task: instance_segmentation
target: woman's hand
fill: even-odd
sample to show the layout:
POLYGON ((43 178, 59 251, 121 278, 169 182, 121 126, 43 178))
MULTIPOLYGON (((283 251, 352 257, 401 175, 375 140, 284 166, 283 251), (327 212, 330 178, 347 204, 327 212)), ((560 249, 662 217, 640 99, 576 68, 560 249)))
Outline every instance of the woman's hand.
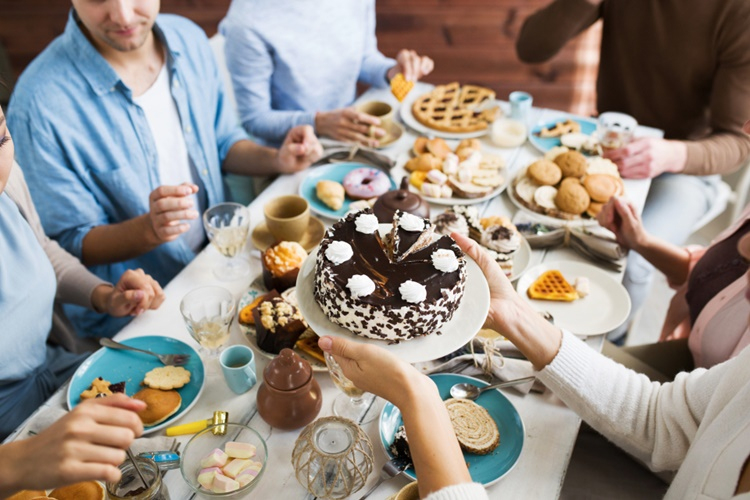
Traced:
POLYGON ((426 383, 431 384, 434 390, 434 384, 412 366, 384 349, 373 345, 353 341, 337 337, 324 336, 318 340, 319 348, 332 355, 343 371, 345 376, 351 380, 358 389, 375 394, 388 400, 400 408, 409 401, 409 394, 426 383))
POLYGON ((415 50, 402 49, 397 55, 396 59, 397 64, 389 70, 387 76, 389 81, 395 77, 397 73, 402 73, 406 80, 416 82, 433 71, 434 67, 434 62, 430 57, 424 56, 420 56, 415 50))
POLYGON ((451 236, 461 249, 478 264, 488 282, 490 290, 490 308, 485 326, 500 333, 510 340, 539 370, 552 361, 559 350, 563 334, 535 311, 528 302, 522 300, 496 262, 472 240, 454 232, 451 236))
POLYGON ((381 121, 378 117, 357 111, 351 107, 324 112, 317 112, 315 120, 315 128, 318 134, 338 141, 359 143, 371 147, 377 147, 379 143, 378 139, 386 135, 385 130, 380 127, 381 121))
POLYGON ((0 446, 0 455, 0 498, 22 489, 46 489, 88 480, 119 481, 121 474, 118 467, 126 458, 125 450, 143 431, 143 426, 136 412, 146 408, 144 403, 121 394, 116 394, 108 397, 88 400, 76 406, 73 410, 37 436, 0 446))
POLYGON ((598 223, 615 234, 617 242, 624 247, 638 251, 647 240, 649 235, 646 231, 638 214, 637 210, 633 204, 620 197, 612 197, 603 207, 597 216, 598 223))
POLYGON ((128 315, 137 316, 150 309, 156 309, 163 303, 165 296, 160 284, 141 269, 125 271, 115 287, 108 285, 99 285, 92 294, 92 303, 98 312, 103 312, 115 317, 120 317, 128 315))

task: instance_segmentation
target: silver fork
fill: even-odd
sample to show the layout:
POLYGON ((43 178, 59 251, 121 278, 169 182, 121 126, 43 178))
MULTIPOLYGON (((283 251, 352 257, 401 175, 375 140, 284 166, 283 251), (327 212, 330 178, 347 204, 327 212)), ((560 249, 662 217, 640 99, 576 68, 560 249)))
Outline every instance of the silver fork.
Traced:
POLYGON ((107 348, 133 351, 148 354, 156 357, 165 365, 181 366, 187 364, 190 358, 190 354, 159 354, 129 346, 119 343, 108 338, 101 338, 99 344, 107 348))
POLYGON ((380 477, 374 486, 363 495, 359 500, 364 500, 383 482, 400 474, 408 467, 409 463, 406 459, 394 458, 385 463, 380 473, 380 477))

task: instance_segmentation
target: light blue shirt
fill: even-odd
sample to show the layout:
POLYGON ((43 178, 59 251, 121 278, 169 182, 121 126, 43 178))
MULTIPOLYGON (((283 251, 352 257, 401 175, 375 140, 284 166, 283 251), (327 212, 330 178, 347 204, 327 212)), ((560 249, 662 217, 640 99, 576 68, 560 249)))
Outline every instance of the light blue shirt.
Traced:
POLYGON ((27 377, 46 361, 46 340, 51 329, 53 306, 57 285, 54 269, 27 222, 9 196, 3 192, 0 196, 0 315, 2 322, 0 329, 0 401, 5 395, 7 384, 27 377))
MULTIPOLYGON (((65 31, 46 48, 23 73, 16 86, 7 117, 15 141, 17 160, 23 169, 46 232, 72 254, 81 258, 83 239, 92 227, 128 220, 149 212, 149 194, 160 185, 156 147, 144 112, 134 101, 131 91, 80 30, 71 11, 65 31)), ((171 89, 180 117, 189 155, 199 177, 199 184, 209 206, 226 200, 220 166, 232 146, 248 136, 239 125, 226 99, 222 81, 204 32, 192 22, 174 15, 159 15, 154 32, 166 46, 171 89)), ((126 269, 142 268, 165 286, 195 255, 181 237, 134 259, 124 262, 90 267, 91 272, 115 284, 126 269)), ((113 336, 129 318, 113 318, 74 306, 67 306, 66 311, 81 335, 113 336)))
POLYGON ((273 145, 281 143, 289 129, 300 124, 314 125, 315 113, 349 106, 354 100, 358 81, 374 87, 387 87, 386 72, 397 63, 378 52, 375 31, 375 0, 233 0, 227 15, 220 25, 220 32, 226 37, 225 52, 227 65, 231 75, 241 122, 249 133, 273 145))

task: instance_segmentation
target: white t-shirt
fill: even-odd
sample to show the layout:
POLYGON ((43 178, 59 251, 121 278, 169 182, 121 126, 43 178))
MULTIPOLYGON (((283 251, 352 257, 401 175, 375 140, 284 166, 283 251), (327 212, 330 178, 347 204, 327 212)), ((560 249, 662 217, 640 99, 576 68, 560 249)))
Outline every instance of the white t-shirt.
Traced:
MULTIPOLYGON (((142 108, 150 128, 157 152, 158 174, 160 185, 178 185, 184 182, 191 182, 196 184, 200 187, 199 194, 202 194, 202 184, 189 157, 177 107, 171 94, 169 76, 166 63, 162 68, 154 84, 142 95, 133 99, 142 108)), ((205 196, 192 195, 194 204, 193 208, 199 212, 199 218, 187 222, 191 225, 189 231, 182 235, 189 247, 196 252, 203 246, 205 235, 202 223, 202 214, 206 207, 204 202, 205 196)))

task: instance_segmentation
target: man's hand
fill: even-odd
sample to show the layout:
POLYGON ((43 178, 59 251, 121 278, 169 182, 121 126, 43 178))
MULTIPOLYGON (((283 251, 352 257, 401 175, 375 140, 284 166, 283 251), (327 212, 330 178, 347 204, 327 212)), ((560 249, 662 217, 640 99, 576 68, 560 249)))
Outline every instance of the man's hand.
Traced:
POLYGON ((149 309, 156 309, 163 303, 165 296, 160 284, 141 269, 128 270, 123 274, 115 287, 108 285, 101 285, 95 289, 92 295, 92 303, 97 311, 109 314, 116 317, 120 317, 128 315, 137 316, 149 309))
POLYGON ((352 107, 325 112, 317 112, 315 120, 315 127, 319 135, 346 142, 354 142, 371 147, 377 147, 379 143, 378 139, 386 135, 385 129, 380 128, 381 120, 377 117, 357 111, 352 107))
POLYGON ((635 206, 631 203, 620 197, 612 197, 603 207, 597 216, 599 224, 614 233, 619 244, 629 249, 637 250, 645 243, 649 236, 644 227, 635 206))
POLYGON ((641 179, 654 178, 665 172, 681 172, 685 167, 687 159, 687 148, 684 142, 653 138, 638 138, 622 148, 606 152, 602 155, 616 163, 623 178, 641 179))
POLYGON ((419 56, 414 50, 402 49, 398 54, 396 58, 397 64, 389 70, 387 76, 390 81, 397 73, 402 73, 406 80, 415 82, 432 72, 434 68, 434 61, 430 58, 426 56, 419 56))
POLYGON ((177 186, 160 186, 149 194, 149 217, 156 245, 175 240, 191 227, 184 221, 199 218, 199 213, 195 209, 193 199, 190 197, 198 191, 198 186, 191 183, 184 183, 177 186))
POLYGON ((322 156, 322 147, 313 130, 309 125, 301 125, 293 128, 289 131, 283 143, 278 151, 276 159, 277 169, 278 173, 294 173, 305 169, 322 156))
POLYGON ((145 409, 145 403, 120 394, 85 401, 78 405, 73 410, 37 436, 0 447, 0 460, 5 477, 0 479, 0 493, 4 496, 20 489, 46 489, 88 480, 118 481, 121 476, 118 466, 126 459, 125 451, 143 431, 143 426, 136 412, 145 409))

